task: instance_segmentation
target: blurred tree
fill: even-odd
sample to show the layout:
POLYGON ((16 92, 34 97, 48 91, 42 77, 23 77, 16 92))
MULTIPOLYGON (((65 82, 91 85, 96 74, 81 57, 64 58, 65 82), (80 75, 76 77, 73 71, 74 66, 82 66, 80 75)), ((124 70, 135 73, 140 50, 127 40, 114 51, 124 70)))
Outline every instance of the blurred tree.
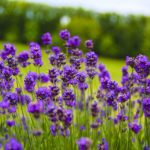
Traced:
MULTIPOLYGON (((83 42, 88 39, 93 39, 94 43, 94 49, 98 54, 103 55, 108 57, 123 58, 127 55, 134 56, 140 53, 146 54, 150 56, 149 50, 150 48, 149 39, 150 41, 150 18, 145 16, 136 16, 130 15, 126 16, 120 15, 113 13, 108 13, 100 14, 89 11, 86 11, 80 8, 79 9, 67 8, 64 7, 60 8, 51 7, 46 5, 38 4, 28 3, 21 1, 13 2, 6 0, 0 0, 0 40, 3 40, 13 42, 19 42, 26 43, 30 41, 35 41, 40 42, 41 35, 45 32, 50 32, 53 37, 53 45, 59 45, 63 43, 59 39, 58 34, 60 29, 68 28, 72 35, 80 35, 83 42), (65 15, 70 20, 66 23, 61 23, 65 15)), ((86 48, 82 44, 81 48, 86 52, 86 48)))
POLYGON ((147 23, 144 29, 144 34, 143 41, 141 49, 141 52, 149 56, 150 56, 150 18, 147 22, 147 23))

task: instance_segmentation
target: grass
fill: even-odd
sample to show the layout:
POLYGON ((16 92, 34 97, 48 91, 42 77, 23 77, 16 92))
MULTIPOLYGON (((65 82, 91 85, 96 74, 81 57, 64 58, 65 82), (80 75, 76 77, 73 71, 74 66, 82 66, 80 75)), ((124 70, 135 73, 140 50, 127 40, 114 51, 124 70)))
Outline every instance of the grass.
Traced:
MULTIPOLYGON (((105 63, 105 65, 107 69, 110 73, 113 80, 115 80, 119 82, 121 79, 121 68, 125 65, 125 61, 123 60, 116 59, 106 58, 100 56, 99 58, 99 62, 102 62, 104 65, 105 63)), ((18 52, 20 52, 24 50, 27 50, 28 48, 28 46, 24 44, 16 43, 14 43, 15 47, 16 47, 18 52)), ((43 60, 44 64, 47 64, 48 63, 48 59, 46 54, 44 52, 43 54, 43 60)), ((42 70, 40 71, 45 72, 45 70, 47 70, 49 66, 45 65, 43 65, 45 66, 40 69, 42 70)), ((6 43, 4 42, 0 42, 0 51, 3 47, 3 43, 6 43)), ((28 69, 32 69, 34 68, 30 68, 28 69)))

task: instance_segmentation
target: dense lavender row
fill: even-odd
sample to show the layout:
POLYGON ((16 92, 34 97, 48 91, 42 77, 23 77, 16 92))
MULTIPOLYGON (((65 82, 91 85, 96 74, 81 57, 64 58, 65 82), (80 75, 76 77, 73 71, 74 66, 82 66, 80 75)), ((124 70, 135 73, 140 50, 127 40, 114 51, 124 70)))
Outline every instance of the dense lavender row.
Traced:
POLYGON ((134 58, 126 57, 126 65, 122 69, 122 80, 119 84, 111 79, 110 74, 102 63, 98 64, 98 57, 93 50, 93 41, 88 39, 85 43, 85 48, 89 51, 84 55, 79 48, 81 41, 78 36, 71 36, 69 30, 62 30, 59 35, 63 43, 62 49, 66 50, 65 55, 58 46, 52 46, 52 38, 49 32, 42 35, 42 42, 50 63, 51 67, 43 73, 40 70, 43 65, 42 50, 38 43, 30 42, 28 51, 23 51, 17 54, 14 45, 10 44, 4 44, 4 48, 0 53, 1 58, 0 63, 0 133, 0 146, 6 150, 20 150, 24 149, 31 150, 62 150, 72 150, 76 149, 83 150, 106 150, 110 149, 123 150, 142 150, 150 150, 150 123, 149 119, 150 115, 150 80, 148 77, 150 73, 150 62, 146 56, 140 55, 134 58), (30 70, 26 75, 23 75, 23 71, 30 66, 30 70), (35 67, 36 72, 31 71, 35 67), (95 85, 99 86, 98 90, 95 85), (97 79, 99 77, 99 84, 97 79))

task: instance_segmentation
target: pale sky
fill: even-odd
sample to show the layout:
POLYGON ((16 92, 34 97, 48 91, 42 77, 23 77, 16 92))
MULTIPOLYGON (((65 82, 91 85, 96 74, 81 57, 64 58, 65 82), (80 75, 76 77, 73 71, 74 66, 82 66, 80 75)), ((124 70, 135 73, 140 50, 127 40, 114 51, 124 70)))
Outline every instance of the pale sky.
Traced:
POLYGON ((99 12, 115 12, 123 14, 140 14, 149 15, 150 17, 150 0, 25 0, 28 1, 38 3, 44 3, 53 6, 61 7, 62 6, 80 7, 81 7, 88 10, 93 10, 99 12))

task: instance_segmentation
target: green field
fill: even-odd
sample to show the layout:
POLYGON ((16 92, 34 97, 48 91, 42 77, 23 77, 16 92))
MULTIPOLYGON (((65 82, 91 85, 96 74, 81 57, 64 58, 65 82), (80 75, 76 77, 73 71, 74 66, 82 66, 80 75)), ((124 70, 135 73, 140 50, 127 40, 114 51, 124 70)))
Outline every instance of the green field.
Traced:
MULTIPOLYGON (((109 58, 105 58, 100 56, 99 58, 99 62, 101 62, 106 65, 106 67, 109 71, 113 80, 120 81, 121 77, 121 73, 122 75, 121 70, 122 66, 126 65, 125 64, 125 61, 123 60, 113 59, 109 58)), ((44 65, 41 69, 42 72, 47 71, 47 70, 49 66, 45 64, 49 63, 48 62, 48 58, 46 54, 44 52, 43 54, 43 59, 44 65)), ((16 47, 18 52, 25 50, 29 49, 28 48, 28 46, 26 45, 15 43, 14 42, 15 47, 16 47)), ((4 42, 0 42, 0 49, 4 48, 3 47, 3 43, 6 43, 4 42)))

